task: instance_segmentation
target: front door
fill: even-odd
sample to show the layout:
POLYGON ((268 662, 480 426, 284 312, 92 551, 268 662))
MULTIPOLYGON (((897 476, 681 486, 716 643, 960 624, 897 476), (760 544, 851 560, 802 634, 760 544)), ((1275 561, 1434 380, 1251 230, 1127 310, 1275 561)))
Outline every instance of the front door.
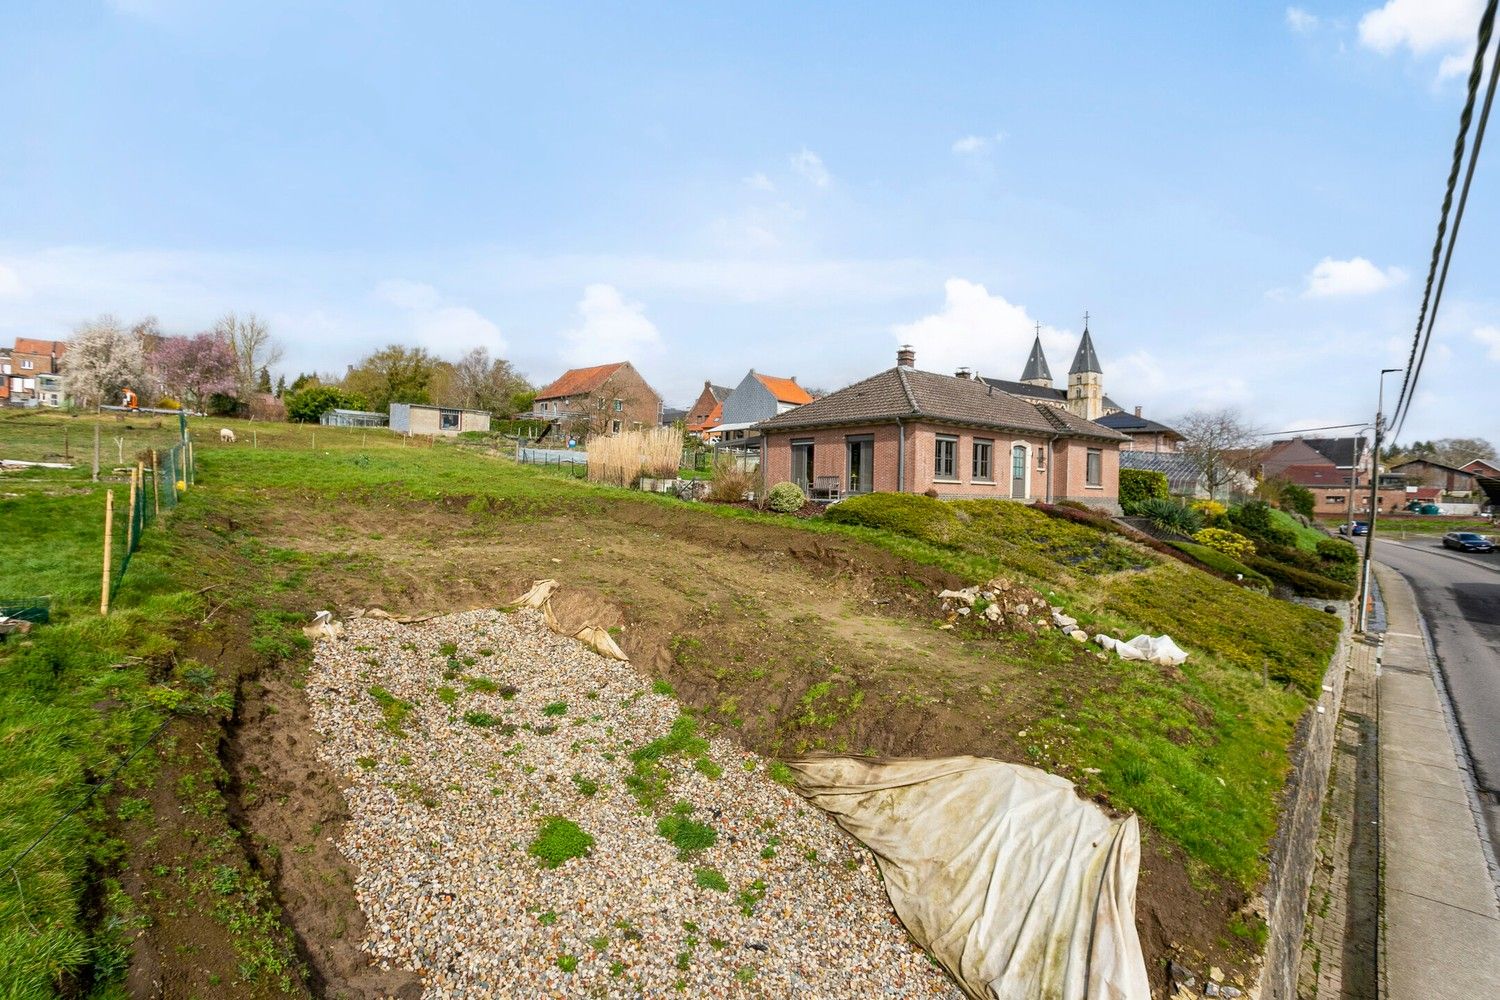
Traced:
POLYGON ((1027 449, 1021 445, 1016 445, 1012 447, 1011 464, 1011 497, 1017 499, 1025 499, 1027 495, 1026 486, 1027 464, 1027 449))

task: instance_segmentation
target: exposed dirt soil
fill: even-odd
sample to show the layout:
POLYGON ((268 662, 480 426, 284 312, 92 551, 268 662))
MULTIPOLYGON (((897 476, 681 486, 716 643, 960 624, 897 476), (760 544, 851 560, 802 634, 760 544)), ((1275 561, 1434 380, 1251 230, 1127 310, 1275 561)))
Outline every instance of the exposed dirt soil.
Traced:
MULTIPOLYGON (((462 502, 338 504, 309 495, 284 504, 250 533, 265 544, 292 551, 303 610, 381 607, 398 614, 431 614, 507 604, 538 579, 555 578, 563 587, 553 606, 561 619, 610 627, 638 670, 671 683, 681 698, 752 750, 782 757, 812 749, 897 756, 969 753, 1056 767, 1024 756, 1026 722, 1091 697, 1067 666, 1084 653, 1069 640, 939 630, 938 589, 970 583, 853 540, 744 521, 698 517, 646 504, 618 504, 607 517, 516 519, 467 510, 462 502)), ((272 677, 248 685, 226 761, 237 778, 241 814, 257 845, 274 844, 279 861, 258 852, 295 924, 320 991, 358 995, 409 988, 411 984, 359 978, 359 910, 350 908, 349 874, 331 843, 344 810, 335 784, 317 762, 300 695, 289 679, 272 677)), ((1165 963, 1176 947, 1208 958, 1231 973, 1245 970, 1250 955, 1225 930, 1245 900, 1243 891, 1199 873, 1195 886, 1182 852, 1146 832, 1136 915, 1154 984, 1163 989, 1165 963)))

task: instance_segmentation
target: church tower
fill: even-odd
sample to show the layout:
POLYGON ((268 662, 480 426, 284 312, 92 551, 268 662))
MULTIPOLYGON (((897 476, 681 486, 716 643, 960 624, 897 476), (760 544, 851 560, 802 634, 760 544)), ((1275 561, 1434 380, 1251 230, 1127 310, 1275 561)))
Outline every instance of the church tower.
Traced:
POLYGON ((1040 326, 1038 322, 1036 337, 1020 381, 1025 384, 1048 389, 1052 388, 1053 378, 1043 352, 1039 334, 1040 326))
POLYGON ((1103 415, 1102 369, 1092 343, 1086 314, 1084 332, 1069 372, 1067 395, 1067 408, 1074 414, 1089 420, 1096 420, 1103 415))

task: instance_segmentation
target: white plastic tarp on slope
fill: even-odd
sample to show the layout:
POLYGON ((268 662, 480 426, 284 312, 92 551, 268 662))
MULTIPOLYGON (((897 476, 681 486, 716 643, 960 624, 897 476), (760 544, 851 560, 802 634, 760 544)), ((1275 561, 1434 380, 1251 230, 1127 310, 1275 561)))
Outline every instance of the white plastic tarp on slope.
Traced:
POLYGON ((788 761, 800 791, 876 854, 892 904, 909 931, 956 979, 970 997, 985 1000, 1150 1000, 1150 989, 1134 921, 1135 888, 1139 863, 1139 832, 1135 816, 1113 821, 1093 803, 1080 799, 1068 781, 1034 768, 969 756, 924 760, 878 760, 817 756, 788 761))

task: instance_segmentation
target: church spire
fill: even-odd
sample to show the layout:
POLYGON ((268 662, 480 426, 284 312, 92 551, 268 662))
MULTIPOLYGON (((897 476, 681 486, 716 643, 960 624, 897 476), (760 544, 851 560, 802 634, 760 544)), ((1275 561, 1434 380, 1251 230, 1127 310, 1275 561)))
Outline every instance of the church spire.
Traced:
POLYGON ((1085 313, 1085 328, 1071 367, 1068 374, 1094 373, 1102 375, 1102 368, 1095 352, 1088 327, 1088 314, 1085 313))
POLYGON ((1052 376, 1040 342, 1040 323, 1037 323, 1037 330, 1033 345, 1020 380, 1025 383, 1043 386, 1051 388, 1052 376))

